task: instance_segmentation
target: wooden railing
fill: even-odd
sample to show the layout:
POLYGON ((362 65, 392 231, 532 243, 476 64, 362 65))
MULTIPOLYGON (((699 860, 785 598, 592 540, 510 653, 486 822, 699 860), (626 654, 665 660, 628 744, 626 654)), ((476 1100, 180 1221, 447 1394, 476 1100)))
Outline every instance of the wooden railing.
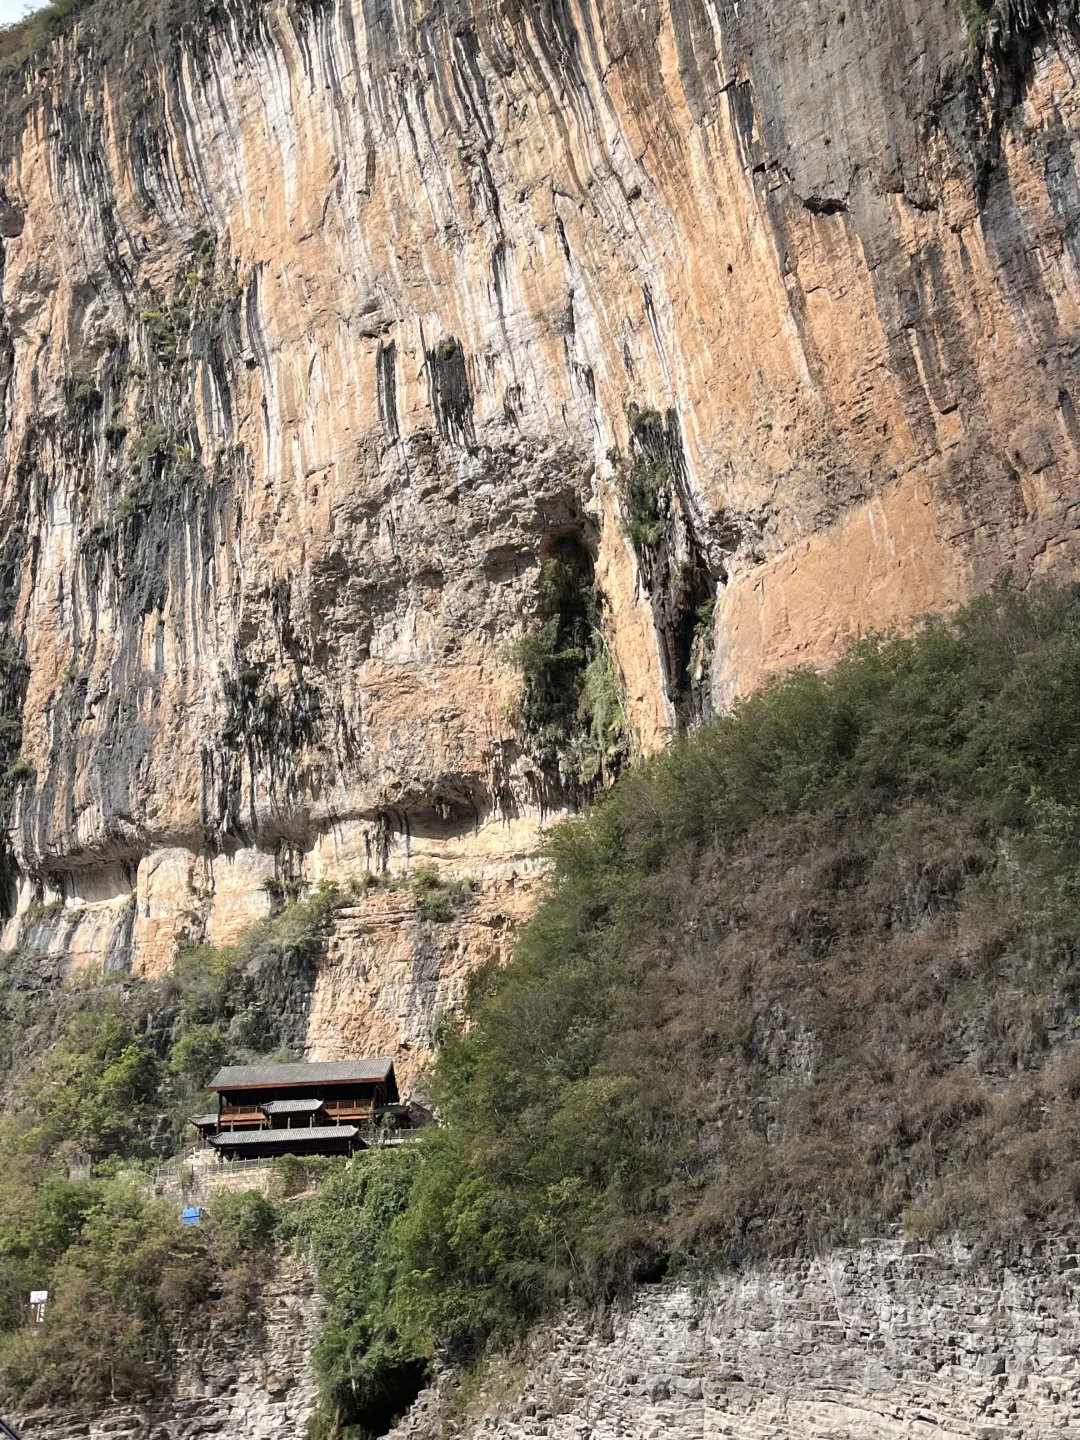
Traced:
POLYGON ((364 1119, 370 1118, 374 1110, 373 1101, 339 1100, 339 1101, 326 1101, 323 1107, 329 1118, 333 1121, 364 1119))
POLYGON ((222 1126, 243 1127, 266 1127, 268 1122, 259 1106, 247 1105, 222 1105, 220 1115, 220 1122, 222 1126))
MULTIPOLYGON (((375 1108, 374 1100, 345 1099, 324 1101, 323 1109, 331 1122, 346 1122, 367 1120, 372 1118, 375 1108)), ((222 1104, 220 1112, 220 1123, 223 1128, 265 1128, 270 1124, 259 1105, 238 1105, 222 1104)), ((307 1119, 307 1115, 292 1116, 294 1123, 302 1123, 307 1119)))

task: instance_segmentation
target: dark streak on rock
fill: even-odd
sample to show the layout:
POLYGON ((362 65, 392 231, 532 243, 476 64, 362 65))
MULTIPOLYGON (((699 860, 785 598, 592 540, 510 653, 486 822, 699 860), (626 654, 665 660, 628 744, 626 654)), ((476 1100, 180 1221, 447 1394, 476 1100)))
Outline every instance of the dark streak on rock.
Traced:
POLYGON ((379 343, 376 355, 376 372, 378 405, 381 424, 388 440, 395 443, 399 437, 399 426, 397 405, 396 358, 396 343, 392 340, 379 343))
POLYGON ((439 342, 434 349, 426 352, 432 406, 438 432, 443 439, 466 449, 474 449, 476 440, 473 416, 473 404, 463 348, 455 337, 449 336, 439 342))

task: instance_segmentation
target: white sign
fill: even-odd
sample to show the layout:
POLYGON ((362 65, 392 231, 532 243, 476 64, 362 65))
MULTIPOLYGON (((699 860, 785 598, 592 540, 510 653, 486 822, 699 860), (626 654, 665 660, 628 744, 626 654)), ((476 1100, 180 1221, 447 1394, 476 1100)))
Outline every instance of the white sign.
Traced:
POLYGON ((30 1291, 30 1304, 43 1304, 49 1299, 49 1293, 47 1290, 30 1291))

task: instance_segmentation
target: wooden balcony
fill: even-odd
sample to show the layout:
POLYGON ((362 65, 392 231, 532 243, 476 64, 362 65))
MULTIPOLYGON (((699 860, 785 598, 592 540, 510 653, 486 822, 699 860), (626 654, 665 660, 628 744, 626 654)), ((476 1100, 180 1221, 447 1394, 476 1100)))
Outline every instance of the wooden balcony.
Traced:
POLYGON ((343 1123, 371 1119, 374 1108, 373 1100, 350 1100, 326 1101, 323 1108, 332 1123, 343 1123))
POLYGON ((268 1127, 268 1122, 260 1107, 256 1105, 231 1105, 223 1104, 220 1110, 220 1123, 223 1127, 236 1128, 264 1128, 268 1127))

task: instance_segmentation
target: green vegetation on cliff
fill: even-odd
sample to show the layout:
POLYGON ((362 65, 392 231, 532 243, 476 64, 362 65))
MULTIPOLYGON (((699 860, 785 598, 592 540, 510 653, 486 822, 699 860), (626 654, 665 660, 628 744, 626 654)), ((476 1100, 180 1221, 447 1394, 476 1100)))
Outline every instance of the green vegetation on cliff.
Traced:
POLYGON ((0 27, 0 70, 14 69, 39 57, 50 43, 71 29, 74 22, 81 19, 91 22, 93 39, 100 45, 106 42, 111 52, 120 52, 160 30, 178 29, 180 25, 206 13, 206 7, 196 5, 190 0, 153 0, 153 4, 135 0, 110 0, 107 5, 90 0, 48 0, 19 21, 0 27))
MULTIPOLYGON (((449 923, 472 904, 473 886, 420 866, 408 883, 368 877, 343 889, 328 884, 248 928, 234 946, 188 945, 178 956, 173 976, 144 982, 127 975, 84 976, 56 990, 41 989, 34 955, 0 954, 0 1243, 0 1406, 24 1409, 139 1397, 168 1387, 175 1326, 199 1316, 242 1326, 259 1319, 252 1303, 276 1236, 310 1248, 333 1303, 319 1359, 331 1391, 343 1366, 348 1370, 350 1406, 385 1418, 424 1366, 383 1319, 377 1334, 356 1319, 362 1290, 357 1277, 371 1261, 367 1243, 348 1265, 331 1242, 335 1227, 326 1220, 340 1209, 357 1236, 385 1233, 387 1217, 404 1206, 410 1183, 408 1166, 389 1159, 386 1170, 344 1172, 340 1164, 289 1158, 279 1166, 286 1196, 326 1175, 318 1200, 280 1208, 256 1194, 216 1199, 210 1223, 194 1232, 180 1228, 177 1202, 153 1198, 150 1184, 161 1163, 183 1145, 186 1118, 214 1103, 202 1090, 220 1064, 295 1056, 330 921, 338 908, 383 883, 409 890, 418 925, 449 923), (28 1291, 47 1288, 52 1294, 44 1330, 36 1335, 25 1326, 28 1291), (90 1179, 69 1179, 72 1161, 82 1175, 89 1161, 90 1179), (360 1381, 368 1373, 381 1377, 366 1393, 360 1381)), ((279 901, 299 885, 286 880, 271 891, 279 901)))
POLYGON ((6 1157, 0 1191, 0 1326, 0 1401, 19 1410, 135 1397, 159 1392, 168 1376, 169 1324, 180 1313, 189 1318, 213 1297, 225 1299, 235 1323, 243 1321, 266 1252, 250 1239, 245 1219, 250 1197, 223 1197, 212 1224, 195 1233, 179 1226, 174 1204, 151 1198, 134 1175, 77 1184, 40 1172, 32 1164, 6 1157), (51 1290, 46 1324, 39 1334, 21 1325, 28 1285, 51 1290))
POLYGON ((58 33, 66 21, 86 4, 89 0, 53 0, 38 9, 35 13, 13 24, 0 27, 0 64, 7 66, 17 65, 41 48, 53 36, 58 33))
MULTIPOLYGON (((954 1229, 978 1239, 1075 1214, 1080 1184, 1080 588, 1019 593, 1003 584, 949 621, 931 621, 914 637, 864 640, 827 675, 792 674, 623 776, 602 803, 550 834, 550 889, 507 966, 474 976, 464 1024, 445 1027, 432 1088, 442 1124, 413 1145, 331 1166, 320 1190, 257 1218, 262 1241, 272 1232, 311 1259, 329 1306, 316 1360, 324 1388, 323 1427, 331 1435, 376 1433, 410 1396, 434 1351, 466 1362, 515 1337, 561 1298, 600 1302, 642 1278, 843 1241, 898 1225, 919 1236, 954 1229)), ((60 1273, 108 1298, 106 1262, 92 1258, 117 1220, 102 1189, 94 1227, 81 1218, 81 1196, 36 1183, 34 1234, 59 1235, 60 1273)), ((154 1076, 115 1031, 109 1082, 141 1095, 154 1076)), ((8 1392, 33 1340, 16 1331, 0 1350, 8 1392)), ((123 1312, 154 1333, 139 1277, 123 1281, 123 1312)), ((24 1264, 32 1243, 0 1228, 0 1265, 24 1264)), ((215 966, 208 965, 206 1027, 215 1027, 215 966)), ((70 1074, 63 1052, 38 1074, 70 1074)), ((205 1265, 227 1274, 209 1239, 205 1265)))
POLYGON ((378 1356, 477 1355, 489 1341, 508 1341, 561 1296, 595 1301, 675 1264, 700 1266, 807 1248, 901 1225, 918 1235, 953 1227, 976 1238, 1073 1213, 1080 1190, 1080 1045, 1080 590, 1016 592, 1002 586, 949 622, 931 621, 915 639, 877 638, 858 645, 829 675, 793 674, 624 777, 604 802, 551 835, 552 886, 506 969, 482 971, 472 984, 467 1025, 444 1038, 434 1085, 443 1126, 410 1154, 408 1201, 371 1252, 378 1277, 336 1289, 336 1306, 357 1304, 363 1319, 322 1355, 332 1420, 348 1420, 349 1374, 378 1356))
POLYGON ((314 1266, 317 1283, 328 1304, 314 1358, 322 1389, 324 1430, 334 1436, 344 1431, 381 1435, 413 1399, 427 1371, 428 1349, 401 1327, 395 1314, 394 1291, 401 1274, 401 1251, 395 1239, 397 1222, 406 1210, 421 1160, 421 1148, 415 1144, 402 1149, 367 1152, 347 1164, 336 1162, 317 1194, 283 1207, 278 1229, 282 1243, 291 1241, 314 1266))
POLYGON ((276 1213, 261 1197, 231 1197, 216 1203, 212 1223, 196 1232, 181 1229, 176 1204, 152 1197, 149 1182, 156 1167, 180 1144, 186 1116, 207 1108, 203 1087, 219 1064, 288 1050, 297 1008, 303 1016, 329 919, 345 895, 325 886, 306 902, 297 902, 250 928, 234 948, 192 947, 181 953, 174 976, 153 983, 112 975, 48 993, 35 990, 33 957, 7 955, 0 966, 0 1059, 7 1082, 6 1114, 0 1117, 0 1405, 28 1409, 158 1393, 169 1382, 170 1327, 210 1304, 219 1320, 247 1324, 254 1287, 268 1258, 276 1213), (41 1334, 26 1329, 26 1301, 30 1289, 49 1289, 52 1297, 41 1334), (68 1179, 72 1160, 91 1161, 90 1179, 68 1179))
POLYGON ((573 790, 592 793, 598 785, 610 782, 628 760, 630 747, 614 665, 603 634, 591 557, 582 545, 565 542, 563 554, 547 558, 541 566, 536 595, 538 630, 519 639, 509 657, 521 672, 523 687, 518 709, 520 725, 541 765, 573 790))
POLYGON ((665 1255, 715 1253, 734 1258, 849 1236, 899 1221, 912 1228, 1009 1226, 1071 1206, 1080 1191, 1075 1099, 1080 1090, 1080 1049, 1074 1045, 1080 983, 1080 592, 1043 590, 1024 597, 1002 586, 949 622, 933 621, 915 638, 863 642, 826 676, 802 672, 775 684, 624 778, 605 802, 551 836, 555 881, 506 970, 476 977, 467 1029, 443 1045, 436 1086, 445 1126, 421 1176, 407 1233, 413 1248, 401 1301, 441 1336, 505 1325, 560 1293, 606 1293, 665 1255))

